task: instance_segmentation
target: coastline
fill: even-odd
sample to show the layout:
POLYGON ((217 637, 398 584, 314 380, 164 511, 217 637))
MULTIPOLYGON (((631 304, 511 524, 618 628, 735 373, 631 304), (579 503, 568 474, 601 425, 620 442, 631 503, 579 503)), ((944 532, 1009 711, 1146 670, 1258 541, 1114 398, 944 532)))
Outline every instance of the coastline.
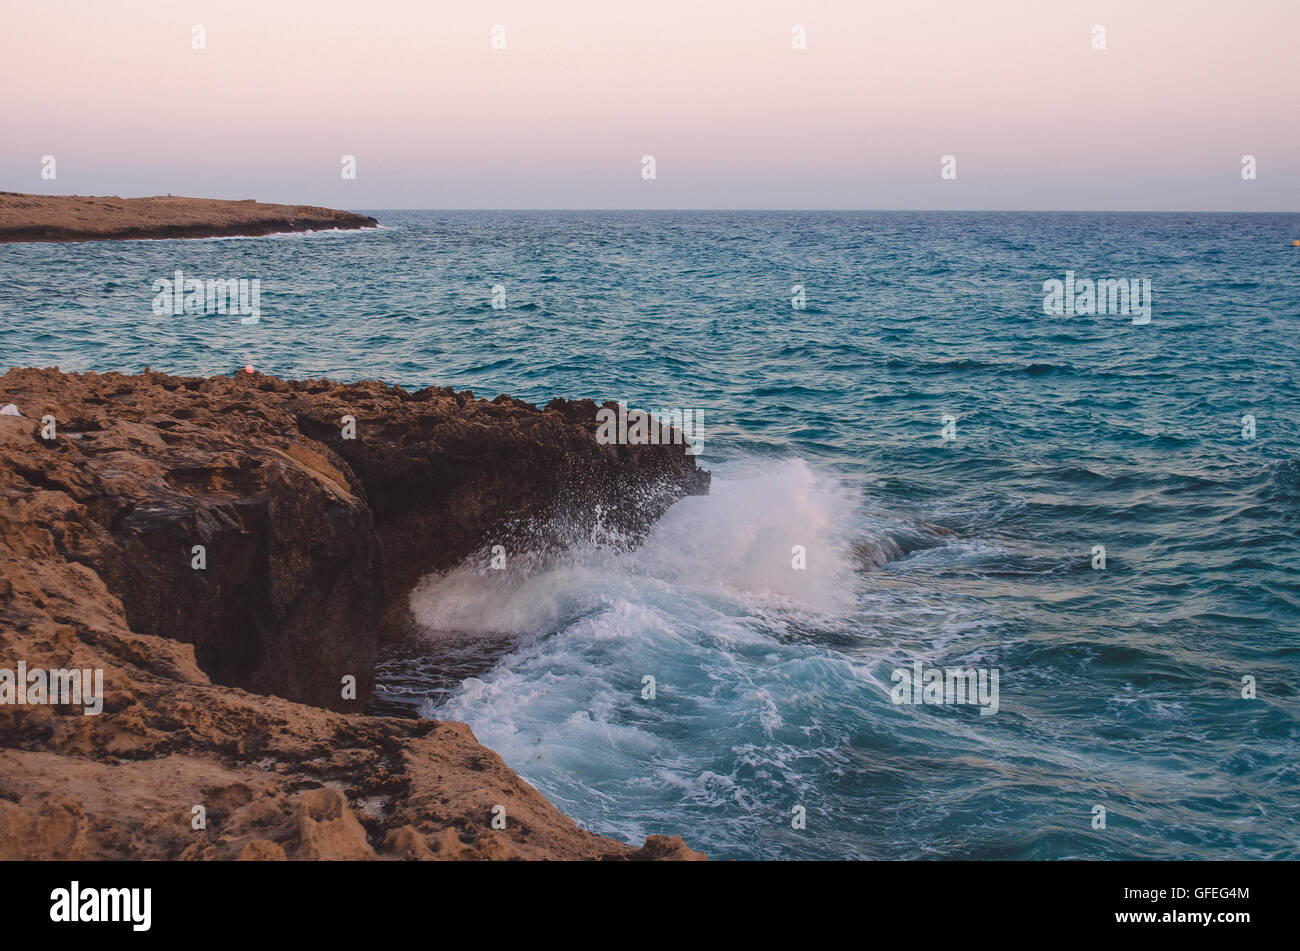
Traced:
POLYGON ((262 203, 251 199, 237 201, 166 196, 127 199, 109 196, 54 196, 0 192, 0 243, 35 242, 63 242, 255 236, 325 230, 348 230, 378 227, 376 218, 322 207, 262 203))
POLYGON ((208 378, 12 369, 0 377, 0 404, 14 403, 21 414, 0 417, 0 650, 33 669, 103 669, 103 713, 52 705, 0 705, 0 858, 702 859, 677 836, 652 836, 639 848, 579 829, 459 723, 364 715, 378 649, 407 631, 406 595, 425 573, 453 566, 504 534, 507 524, 560 517, 581 531, 597 516, 634 539, 682 495, 707 493, 709 477, 679 445, 598 445, 594 402, 556 400, 543 409, 503 395, 491 401, 437 387, 413 393, 377 382, 288 381, 253 373, 208 378), (339 427, 344 416, 355 419, 355 439, 339 427), (505 829, 491 825, 498 806, 504 806, 505 829))

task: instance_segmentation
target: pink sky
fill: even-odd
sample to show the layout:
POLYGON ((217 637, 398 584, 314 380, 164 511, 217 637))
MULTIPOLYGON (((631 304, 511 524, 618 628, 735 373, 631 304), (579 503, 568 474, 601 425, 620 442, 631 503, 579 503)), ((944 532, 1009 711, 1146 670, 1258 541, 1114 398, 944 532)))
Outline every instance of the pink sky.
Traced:
POLYGON ((350 208, 977 208, 1245 210, 1300 210, 1300 0, 978 0, 787 0, 650 0, 513 0, 450 4, 436 0, 280 0, 2 0, 0 39, 0 188, 14 191, 134 195, 166 193, 313 203, 350 208), (1242 181, 1240 161, 1248 153, 1258 160, 1258 180, 1242 181), (957 180, 939 178, 944 154, 957 156, 957 180), (340 159, 356 155, 357 180, 342 180, 340 159), (641 155, 655 155, 657 179, 642 180, 641 155), (55 155, 57 179, 41 179, 41 156, 55 155), (793 26, 806 26, 807 50, 791 49, 793 26), (1093 25, 1105 26, 1107 50, 1091 49, 1093 25), (505 27, 506 50, 491 49, 491 29, 505 27), (206 50, 191 48, 195 25, 206 30, 206 50))

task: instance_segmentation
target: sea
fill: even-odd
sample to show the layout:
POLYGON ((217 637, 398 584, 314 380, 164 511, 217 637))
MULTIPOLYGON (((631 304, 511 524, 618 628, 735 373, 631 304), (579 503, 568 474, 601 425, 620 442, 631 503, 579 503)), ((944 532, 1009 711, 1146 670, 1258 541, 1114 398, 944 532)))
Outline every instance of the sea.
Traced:
POLYGON ((0 245, 0 366, 209 375, 256 370, 289 378, 379 379, 414 389, 436 384, 544 404, 555 396, 697 412, 710 494, 681 500, 634 546, 595 536, 549 558, 486 572, 477 561, 424 580, 410 599, 420 636, 380 664, 375 709, 459 721, 582 827, 636 844, 652 833, 673 834, 718 859, 1300 859, 1300 384, 1300 215, 934 212, 375 212, 377 230, 227 239, 0 245), (260 281, 260 316, 155 313, 155 281, 187 278, 260 281), (962 703, 961 672, 978 672, 996 696, 962 703), (1139 293, 1126 314, 1114 283, 1092 302, 1082 289, 1107 280, 1139 293), (932 670, 956 691, 910 689, 932 670))

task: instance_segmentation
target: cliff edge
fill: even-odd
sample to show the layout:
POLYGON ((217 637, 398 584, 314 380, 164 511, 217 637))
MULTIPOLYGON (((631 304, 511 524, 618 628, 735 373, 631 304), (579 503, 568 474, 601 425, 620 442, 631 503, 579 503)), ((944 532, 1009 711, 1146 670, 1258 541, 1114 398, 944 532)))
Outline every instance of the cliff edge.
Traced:
POLYGON ((0 404, 14 403, 21 415, 0 414, 0 667, 103 669, 103 712, 51 704, 0 704, 0 858, 436 858, 701 858, 677 837, 651 836, 640 849, 581 830, 457 723, 363 715, 380 638, 401 627, 408 591, 428 571, 450 566, 503 536, 504 526, 560 516, 577 529, 611 526, 635 538, 680 496, 707 492, 709 478, 678 445, 598 445, 593 402, 554 401, 544 409, 504 396, 490 401, 442 388, 412 393, 380 383, 292 382, 252 373, 210 378, 14 369, 0 377, 0 404), (505 806, 505 830, 491 827, 495 806, 505 806))

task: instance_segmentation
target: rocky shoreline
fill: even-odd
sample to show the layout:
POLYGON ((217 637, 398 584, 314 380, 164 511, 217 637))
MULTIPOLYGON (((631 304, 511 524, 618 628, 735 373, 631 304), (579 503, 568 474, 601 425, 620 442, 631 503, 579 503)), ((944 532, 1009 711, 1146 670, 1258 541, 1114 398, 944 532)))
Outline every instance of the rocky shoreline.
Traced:
POLYGON ((54 242, 250 236, 323 230, 372 228, 379 226, 375 218, 321 207, 261 203, 251 199, 238 201, 165 196, 126 199, 113 196, 56 196, 0 192, 0 242, 54 242))
POLYGON ((0 422, 0 664, 104 670, 103 713, 52 705, 0 705, 0 858, 436 858, 700 858, 677 837, 651 836, 640 849, 581 830, 476 740, 465 724, 364 715, 378 650, 405 630, 408 591, 427 572, 453 566, 488 544, 527 545, 508 527, 561 520, 579 534, 599 529, 634 539, 682 495, 707 493, 709 478, 678 445, 598 445, 594 403, 556 400, 543 409, 503 396, 490 401, 436 387, 412 393, 380 383, 291 382, 254 373, 208 378, 14 369, 0 377, 0 404, 15 404, 0 422), (491 826, 496 806, 505 806, 505 830, 491 826))

